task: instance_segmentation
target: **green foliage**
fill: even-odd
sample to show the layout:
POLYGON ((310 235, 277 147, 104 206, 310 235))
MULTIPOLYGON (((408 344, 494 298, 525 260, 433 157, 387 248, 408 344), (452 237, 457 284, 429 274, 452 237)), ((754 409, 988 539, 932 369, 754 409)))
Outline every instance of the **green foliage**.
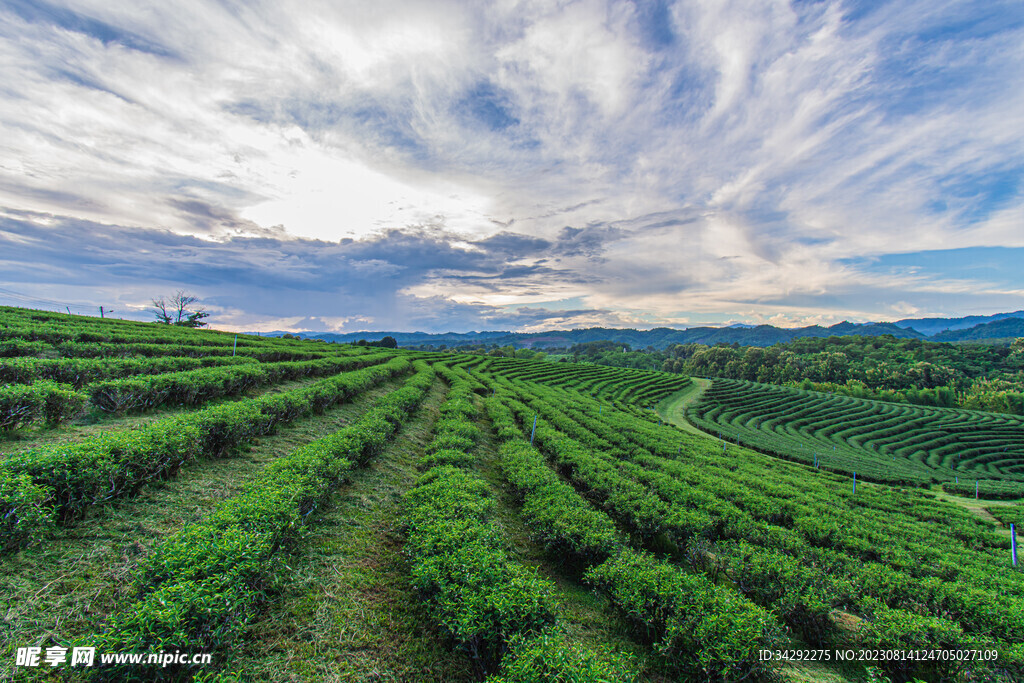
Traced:
POLYGON ((548 467, 544 457, 524 440, 516 425, 512 411, 504 405, 502 398, 495 396, 487 401, 488 411, 500 439, 504 441, 500 449, 500 466, 509 484, 523 502, 521 513, 529 524, 536 540, 547 548, 553 556, 557 556, 570 565, 586 566, 603 560, 624 546, 624 540, 608 517, 596 511, 548 467))
MULTIPOLYGON (((916 651, 925 650, 944 650, 953 652, 982 647, 979 643, 973 642, 957 624, 941 618, 920 615, 898 609, 891 609, 878 604, 869 619, 863 622, 858 632, 859 641, 866 648, 882 650, 916 651)), ((879 667, 889 675, 901 681, 919 678, 926 680, 954 680, 964 670, 968 668, 969 663, 945 659, 908 659, 880 662, 879 667)))
POLYGON ((1010 524, 1014 523, 1018 534, 1019 542, 1024 546, 1024 504, 1008 506, 1003 505, 997 506, 991 506, 986 509, 990 514, 1001 522, 1004 527, 1009 528, 1010 524))
POLYGON ((430 603, 440 625, 486 670, 493 670, 514 634, 540 630, 554 621, 552 587, 533 570, 511 561, 506 554, 499 531, 491 524, 491 504, 485 482, 451 465, 431 469, 427 477, 408 494, 405 521, 407 532, 406 550, 412 562, 413 584, 430 603))
MULTIPOLYGON (((681 432, 643 408, 689 383, 683 376, 608 367, 459 354, 432 369, 417 361, 417 374, 347 427, 278 459, 204 516, 147 550, 133 576, 132 591, 89 644, 113 651, 174 649, 229 651, 247 637, 252 620, 292 574, 289 556, 327 494, 382 449, 440 374, 450 388, 419 466, 426 471, 404 499, 403 518, 412 575, 426 610, 455 644, 474 656, 491 681, 633 681, 637 662, 581 646, 562 633, 550 583, 515 561, 497 519, 491 488, 476 473, 481 397, 499 440, 498 467, 531 534, 571 576, 586 576, 651 646, 658 677, 701 680, 771 677, 755 651, 774 642, 780 622, 807 641, 824 647, 934 650, 999 649, 998 662, 892 661, 873 667, 872 680, 1022 680, 1024 665, 1024 574, 1010 566, 1007 534, 989 522, 924 490, 866 485, 853 494, 848 477, 681 432)), ((44 537, 55 523, 81 516, 90 505, 131 493, 191 458, 221 454, 284 422, 325 408, 409 366, 408 359, 399 360, 326 379, 299 390, 187 413, 137 429, 112 431, 77 444, 32 449, 0 459, 0 545, 9 553, 44 537)), ((0 360, 0 381, 29 385, 51 379, 86 388, 90 383, 211 368, 250 381, 278 361, 298 361, 295 368, 348 367, 371 361, 365 350, 341 345, 326 355, 307 341, 239 338, 239 358, 231 359, 231 335, 117 321, 94 322, 46 313, 18 312, 0 320, 0 352, 28 353, 0 360)), ((1008 416, 885 405, 879 413, 848 397, 822 397, 794 391, 801 401, 777 406, 775 388, 759 387, 707 418, 744 434, 777 434, 773 445, 783 457, 799 459, 789 444, 813 441, 890 467, 892 454, 932 476, 957 456, 976 470, 986 486, 1011 489, 1020 427, 1008 416), (813 416, 801 431, 785 428, 813 416)), ((788 373, 810 368, 822 388, 948 398, 948 364, 920 342, 878 345, 811 340, 780 364, 788 373), (913 369, 913 387, 890 388, 895 366, 913 369), (842 377, 876 364, 872 381, 842 377)), ((988 359, 1008 372, 1021 355, 1011 346, 1004 359, 988 349, 964 349, 962 375, 973 382, 989 372, 988 359)), ((728 372, 745 371, 730 348, 705 355, 728 372)), ((1019 505, 988 505, 1003 525, 1021 522, 1019 505)), ((978 396, 991 397, 1015 380, 1004 377, 976 383, 978 396)), ((243 680, 246 673, 200 671, 200 680, 243 680)), ((139 674, 127 669, 97 671, 97 678, 126 681, 139 674)), ((970 496, 975 477, 961 472, 960 493, 970 496)), ((694 347, 668 361, 684 363, 702 350, 694 347)), ((193 670, 166 671, 168 678, 189 678, 193 670)))
MULTIPOLYGON (((848 479, 731 448, 727 454, 708 439, 698 439, 661 424, 651 414, 546 385, 542 375, 531 376, 537 384, 490 374, 493 364, 480 372, 497 392, 488 402, 497 433, 510 442, 531 432, 534 416, 538 416, 535 442, 572 482, 566 497, 582 494, 630 533, 631 545, 645 545, 688 565, 716 585, 724 582, 813 642, 839 647, 850 645, 831 623, 836 609, 873 618, 879 605, 953 623, 979 643, 992 645, 1007 653, 1024 634, 1024 603, 1015 592, 1024 589, 1024 576, 1009 566, 1007 540, 993 533, 990 525, 958 507, 935 500, 933 494, 868 486, 852 493, 848 479)), ((1021 657, 1004 656, 999 663, 973 661, 967 665, 971 676, 1017 675, 1021 657)), ((524 498, 523 516, 534 532, 558 534, 557 519, 539 517, 524 498)), ((931 629, 921 637, 935 647, 943 647, 943 631, 931 629)), ((529 484, 546 480, 539 467, 523 479, 529 484)), ((513 469, 507 477, 515 491, 520 485, 513 469)), ((888 631, 894 648, 904 642, 888 631)), ((667 664, 681 672, 686 663, 667 664)), ((560 556, 572 556, 559 547, 560 556)))
POLYGON ((1019 415, 1024 414, 1024 388, 1020 381, 1009 381, 1002 379, 982 379, 974 382, 961 401, 961 406, 968 409, 1001 412, 1019 415))
POLYGON ((470 466, 472 459, 455 456, 472 448, 479 431, 470 421, 475 411, 469 398, 472 387, 454 372, 437 363, 434 368, 450 383, 451 389, 435 427, 436 436, 428 450, 434 457, 425 463, 432 467, 405 496, 406 509, 403 519, 407 537, 405 548, 410 558, 414 586, 426 600, 437 622, 486 671, 494 671, 514 636, 542 631, 554 622, 552 585, 535 572, 509 559, 500 531, 493 523, 493 503, 484 480, 454 465, 470 466))
POLYGON ((33 385, 6 385, 0 388, 0 430, 11 430, 33 423, 41 416, 44 403, 44 388, 33 385))
POLYGON ((965 476, 959 483, 953 482, 944 482, 941 487, 946 492, 961 496, 974 497, 976 493, 979 498, 992 500, 1007 499, 1013 500, 1018 499, 1024 499, 1024 482, 986 479, 975 480, 965 476))
POLYGON ((571 642, 563 635, 556 632, 546 632, 535 636, 517 636, 510 641, 509 651, 505 656, 500 674, 487 678, 485 683, 631 683, 637 680, 637 663, 631 658, 623 655, 598 653, 571 642))
POLYGON ((13 551, 25 543, 36 542, 45 537, 53 528, 53 513, 47 506, 49 492, 46 488, 37 485, 26 475, 0 472, 0 506, 5 512, 0 522, 0 551, 13 551))
POLYGON ((1024 414, 1024 361, 1009 348, 991 345, 955 345, 889 337, 849 337, 803 338, 765 348, 753 347, 738 348, 690 344, 671 346, 663 369, 698 376, 787 385, 863 398, 935 406, 1024 414))
POLYGON ((370 347, 397 348, 398 346, 397 342, 392 336, 386 336, 377 341, 368 341, 364 339, 361 339, 354 343, 355 346, 370 347))
POLYGON ((653 648, 668 668, 695 680, 714 681, 737 681, 764 670, 767 664, 759 660, 758 650, 773 647, 782 633, 769 613, 726 588, 717 586, 702 574, 688 574, 650 555, 627 550, 585 573, 585 580, 608 592, 616 605, 652 643, 653 648))
POLYGON ((489 368, 490 372, 497 372, 510 379, 523 380, 534 380, 540 378, 547 386, 570 386, 575 390, 611 400, 628 401, 643 405, 654 405, 663 398, 690 384, 690 378, 659 372, 597 366, 558 364, 547 362, 525 362, 501 359, 493 361, 489 368))
POLYGON ((39 423, 54 426, 66 421, 81 413, 87 400, 87 396, 68 387, 48 380, 41 380, 30 384, 14 384, 0 386, 0 431, 12 430, 39 423))
POLYGON ((238 395, 250 390, 272 384, 308 377, 320 377, 365 367, 382 362, 392 357, 385 353, 337 358, 217 367, 178 372, 100 381, 94 382, 87 387, 92 404, 103 411, 122 413, 127 411, 151 409, 163 405, 194 406, 219 398, 238 395))
POLYGON ((71 385, 77 390, 96 381, 140 375, 150 375, 199 369, 205 367, 253 364, 258 360, 245 356, 216 356, 197 358, 176 356, 139 359, 109 359, 75 358, 46 359, 36 358, 11 358, 0 361, 0 382, 26 384, 42 379, 46 379, 71 385))

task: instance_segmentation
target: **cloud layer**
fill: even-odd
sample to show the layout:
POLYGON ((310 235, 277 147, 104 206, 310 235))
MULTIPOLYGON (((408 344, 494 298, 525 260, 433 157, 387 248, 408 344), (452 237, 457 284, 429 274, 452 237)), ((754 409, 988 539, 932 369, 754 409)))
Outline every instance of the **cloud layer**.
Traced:
POLYGON ((756 0, 669 2, 376 2, 230 3, 195 0, 118 5, 88 0, 56 4, 0 0, 0 289, 83 306, 112 302, 138 316, 151 296, 185 286, 203 297, 221 326, 299 329, 519 329, 596 324, 644 326, 749 320, 789 324, 1024 309, 1024 280, 1011 258, 1024 244, 1024 8, 1018 2, 793 2, 756 0))

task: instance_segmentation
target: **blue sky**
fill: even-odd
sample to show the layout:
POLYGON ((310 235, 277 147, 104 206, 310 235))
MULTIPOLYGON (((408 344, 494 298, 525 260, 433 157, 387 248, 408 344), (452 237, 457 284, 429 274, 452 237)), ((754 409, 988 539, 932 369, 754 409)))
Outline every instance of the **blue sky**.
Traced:
POLYGON ((599 325, 642 327, 767 322, 786 326, 1024 310, 1024 6, 1020 2, 703 0, 656 2, 502 0, 494 2, 210 2, 202 0, 146 2, 0 0, 0 305, 36 297, 90 313, 100 304, 143 320, 149 299, 184 288, 201 297, 218 328, 258 330, 532 330, 599 325))

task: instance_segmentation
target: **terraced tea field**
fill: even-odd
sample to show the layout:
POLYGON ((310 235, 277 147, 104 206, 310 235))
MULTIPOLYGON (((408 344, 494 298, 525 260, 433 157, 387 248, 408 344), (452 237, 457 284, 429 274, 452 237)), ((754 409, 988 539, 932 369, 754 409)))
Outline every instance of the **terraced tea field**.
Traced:
POLYGON ((992 497, 1024 497, 1024 419, 1016 416, 955 409, 925 407, 852 398, 738 380, 716 379, 687 416, 693 423, 708 432, 778 456, 835 471, 856 474, 866 480, 920 486, 938 482, 948 485, 947 490, 973 495, 978 480, 980 492, 992 497))
MULTIPOLYGON (((1020 681, 1024 676, 1024 571, 1011 565, 1007 524, 1018 523, 1017 504, 970 510, 924 489, 865 482, 854 491, 841 467, 814 468, 787 443, 871 452, 883 482, 940 482, 947 472, 984 472, 1014 483, 1013 425, 970 414, 898 419, 886 412, 860 414, 842 402, 844 421, 825 423, 829 411, 806 401, 781 409, 773 424, 807 417, 807 429, 778 430, 778 458, 667 424, 651 408, 686 396, 692 381, 678 375, 561 363, 253 338, 119 321, 101 321, 18 309, 0 309, 2 409, 12 416, 0 441, 0 593, 4 615, 0 678, 82 680, 703 681, 782 681, 951 680, 1020 681), (786 663, 763 658, 762 650, 791 648, 941 653, 847 662, 786 663), (100 662, 114 653, 209 653, 210 664, 100 662), (955 463, 928 429, 983 450, 1004 438, 1009 456, 988 459, 979 449, 955 463), (74 648, 96 648, 95 666, 70 666, 74 648), (29 647, 55 665, 24 666, 29 647), (992 430, 977 440, 966 423, 992 430), (919 431, 900 441, 898 423, 919 431), (881 466, 894 455, 900 473, 881 466)), ((697 406, 734 401, 712 415, 741 435, 765 434, 773 388, 761 386, 754 396, 719 391, 715 382, 697 406)))

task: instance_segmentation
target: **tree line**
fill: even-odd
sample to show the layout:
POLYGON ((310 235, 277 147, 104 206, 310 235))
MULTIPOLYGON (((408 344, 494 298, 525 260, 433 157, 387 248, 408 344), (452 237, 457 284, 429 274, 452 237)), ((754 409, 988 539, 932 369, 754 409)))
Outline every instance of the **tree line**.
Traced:
POLYGON ((1024 338, 1015 340, 1009 347, 975 344, 956 345, 889 337, 848 336, 819 339, 800 339, 766 348, 686 344, 669 347, 661 370, 698 376, 748 380, 851 395, 855 397, 1020 414, 1024 414, 1024 338))

